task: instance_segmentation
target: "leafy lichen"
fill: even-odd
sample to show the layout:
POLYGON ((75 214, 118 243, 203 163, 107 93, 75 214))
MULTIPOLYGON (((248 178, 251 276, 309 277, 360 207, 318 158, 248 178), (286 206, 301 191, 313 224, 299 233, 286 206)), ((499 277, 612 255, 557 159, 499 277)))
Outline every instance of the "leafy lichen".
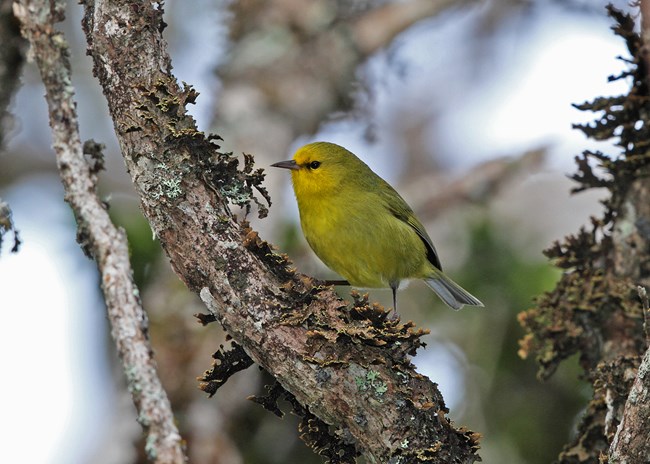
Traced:
POLYGON ((299 403, 293 395, 286 390, 276 381, 273 385, 265 387, 267 394, 263 396, 253 396, 249 398, 277 416, 282 418, 284 414, 280 408, 277 401, 284 399, 291 405, 292 412, 301 418, 299 429, 301 439, 317 453, 327 458, 327 462, 333 464, 352 464, 356 462, 356 458, 359 454, 354 445, 346 441, 332 431, 332 427, 314 415, 306 408, 299 403))
POLYGON ((213 354, 214 361, 211 368, 198 378, 199 382, 199 388, 207 393, 211 397, 215 394, 220 387, 234 374, 251 366, 254 362, 245 352, 242 347, 234 342, 232 342, 231 348, 226 351, 222 345, 218 351, 213 354))
POLYGON ((384 395, 388 389, 386 382, 382 381, 379 377, 379 372, 372 370, 368 370, 365 376, 359 376, 355 377, 355 382, 359 391, 365 392, 368 391, 372 393, 377 397, 380 397, 384 395))
POLYGON ((181 88, 170 77, 160 77, 150 85, 139 85, 138 90, 141 97, 135 108, 135 115, 131 119, 131 126, 122 128, 124 132, 147 131, 163 138, 167 146, 164 159, 154 160, 158 163, 164 165, 168 175, 152 180, 150 190, 155 199, 165 197, 171 199, 178 198, 182 193, 181 181, 190 165, 197 170, 197 177, 202 180, 226 202, 245 209, 247 215, 253 203, 257 206, 259 218, 267 216, 270 197, 262 184, 265 174, 262 168, 254 169, 254 157, 248 154, 243 155, 244 162, 241 168, 239 159, 231 153, 221 152, 218 142, 222 138, 217 135, 206 135, 197 129, 194 120, 186 115, 186 105, 195 103, 198 93, 190 86, 184 83, 181 88), (166 121, 162 127, 156 124, 160 120, 166 121), (259 194, 266 203, 265 205, 255 193, 259 194))
MULTIPOLYGON (((598 462, 600 453, 605 452, 618 419, 615 411, 625 400, 629 386, 623 379, 639 360, 630 354, 645 351, 641 306, 635 290, 636 277, 648 278, 642 269, 633 276, 617 273, 618 245, 620 238, 638 232, 643 233, 644 222, 635 217, 630 223, 626 201, 634 183, 650 174, 650 118, 646 63, 641 52, 642 43, 633 18, 609 5, 608 12, 615 22, 614 32, 625 40, 632 59, 627 59, 628 70, 610 80, 629 79, 631 86, 627 95, 603 97, 575 106, 579 109, 597 113, 594 123, 574 126, 588 137, 597 140, 613 140, 621 152, 615 156, 596 151, 586 151, 576 157, 577 171, 571 178, 578 183, 573 193, 593 188, 606 188, 610 194, 603 202, 605 209, 601 218, 591 218, 591 226, 565 238, 562 242, 556 242, 544 252, 564 273, 555 288, 538 298, 534 307, 518 316, 527 333, 520 343, 520 356, 534 356, 540 365, 539 376, 544 379, 551 376, 561 361, 574 354, 578 354, 585 378, 594 385, 594 396, 588 405, 573 442, 565 447, 559 458, 559 463, 575 463, 598 462)), ((648 250, 636 250, 637 255, 648 250)))

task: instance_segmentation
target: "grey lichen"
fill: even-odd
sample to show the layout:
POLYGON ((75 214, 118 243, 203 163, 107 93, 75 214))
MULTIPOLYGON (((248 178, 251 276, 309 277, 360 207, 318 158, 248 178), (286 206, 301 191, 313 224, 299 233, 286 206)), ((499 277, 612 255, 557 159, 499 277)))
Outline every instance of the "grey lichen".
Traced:
POLYGON ((365 376, 359 376, 355 377, 355 382, 357 387, 359 391, 369 391, 373 392, 376 397, 380 397, 384 395, 388 389, 386 382, 382 381, 379 377, 379 372, 373 370, 369 370, 365 376))
POLYGON ((145 447, 145 452, 147 456, 150 461, 154 462, 158 459, 157 448, 157 443, 160 438, 152 434, 147 436, 145 447))
POLYGON ((183 191, 181 187, 182 177, 173 172, 169 167, 161 163, 156 165, 153 175, 151 196, 156 200, 163 198, 173 200, 178 198, 182 195, 183 191))

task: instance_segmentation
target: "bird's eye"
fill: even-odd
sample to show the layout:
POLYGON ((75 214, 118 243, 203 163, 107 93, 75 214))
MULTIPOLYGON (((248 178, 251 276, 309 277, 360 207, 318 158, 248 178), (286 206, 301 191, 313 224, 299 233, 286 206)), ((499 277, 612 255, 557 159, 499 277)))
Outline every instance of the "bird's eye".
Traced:
POLYGON ((313 169, 317 169, 321 164, 321 162, 317 161, 313 161, 309 163, 309 168, 313 170, 313 169))

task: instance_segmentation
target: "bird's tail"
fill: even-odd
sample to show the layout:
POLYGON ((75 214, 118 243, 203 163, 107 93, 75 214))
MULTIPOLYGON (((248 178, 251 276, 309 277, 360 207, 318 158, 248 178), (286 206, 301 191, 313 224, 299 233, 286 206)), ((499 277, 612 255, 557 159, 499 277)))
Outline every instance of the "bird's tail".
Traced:
POLYGON ((438 271, 435 276, 425 279, 427 285, 450 307, 456 310, 460 309, 465 305, 479 306, 482 307, 484 306, 482 302, 465 290, 442 272, 438 271))

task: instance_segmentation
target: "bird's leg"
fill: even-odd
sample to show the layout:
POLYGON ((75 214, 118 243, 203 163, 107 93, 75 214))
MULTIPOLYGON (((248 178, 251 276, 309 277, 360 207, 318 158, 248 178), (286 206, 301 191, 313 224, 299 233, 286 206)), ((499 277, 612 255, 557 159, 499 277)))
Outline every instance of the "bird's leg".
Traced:
POLYGON ((393 314, 391 314, 390 319, 393 320, 398 318, 399 316, 397 311, 397 307, 396 300, 397 290, 399 286, 399 282, 390 282, 390 286, 392 291, 393 301, 393 314))

